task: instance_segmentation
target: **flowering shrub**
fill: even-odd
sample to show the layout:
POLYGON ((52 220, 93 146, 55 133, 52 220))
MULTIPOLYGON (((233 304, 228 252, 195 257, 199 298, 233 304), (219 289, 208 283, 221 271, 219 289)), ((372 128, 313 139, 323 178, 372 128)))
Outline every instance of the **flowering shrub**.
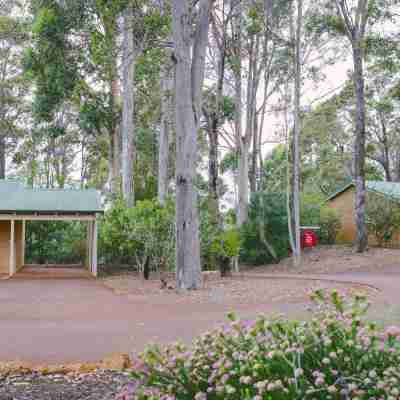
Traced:
POLYGON ((348 304, 338 292, 333 292, 327 300, 323 292, 318 292, 313 295, 316 305, 312 319, 305 322, 295 322, 279 318, 271 320, 261 317, 251 322, 238 320, 233 314, 229 316, 231 324, 204 335, 196 340, 191 350, 180 344, 169 347, 163 351, 157 348, 148 349, 141 357, 133 383, 116 399, 121 400, 233 400, 338 399, 384 399, 391 400, 400 399, 400 351, 398 345, 400 329, 393 327, 381 331, 373 324, 366 322, 363 317, 368 306, 364 297, 357 296, 348 304))

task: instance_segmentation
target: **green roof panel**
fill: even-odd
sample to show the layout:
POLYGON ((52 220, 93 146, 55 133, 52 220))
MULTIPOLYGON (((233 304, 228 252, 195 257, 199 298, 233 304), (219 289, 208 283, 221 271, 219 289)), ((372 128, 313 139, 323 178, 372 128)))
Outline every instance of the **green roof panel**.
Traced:
MULTIPOLYGON (((393 200, 400 201, 400 183, 396 182, 376 181, 366 181, 366 187, 367 191, 373 192, 392 198, 393 200)), ((330 196, 327 200, 328 201, 332 200, 341 194, 349 189, 349 188, 354 187, 354 182, 346 185, 341 189, 330 196)))
POLYGON ((15 181, 0 180, 0 212, 39 212, 62 213, 91 213, 102 212, 101 197, 98 191, 91 189, 85 190, 63 189, 45 189, 27 188, 22 183, 15 181))

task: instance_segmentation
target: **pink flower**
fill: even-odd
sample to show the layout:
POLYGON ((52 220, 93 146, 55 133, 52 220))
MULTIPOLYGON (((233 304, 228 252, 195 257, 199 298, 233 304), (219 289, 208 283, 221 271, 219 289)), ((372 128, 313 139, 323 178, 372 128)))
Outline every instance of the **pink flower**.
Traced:
POLYGON ((384 332, 385 336, 389 337, 393 337, 396 338, 400 336, 400 327, 394 326, 390 326, 386 328, 384 332))

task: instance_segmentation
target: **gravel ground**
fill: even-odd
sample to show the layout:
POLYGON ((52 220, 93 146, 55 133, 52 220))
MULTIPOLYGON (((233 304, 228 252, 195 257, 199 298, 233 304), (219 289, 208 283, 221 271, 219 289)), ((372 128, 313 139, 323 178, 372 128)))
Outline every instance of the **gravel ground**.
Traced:
POLYGON ((400 265, 398 261, 400 257, 400 249, 393 249, 371 248, 363 254, 356 253, 351 246, 321 246, 315 249, 310 250, 306 250, 303 254, 301 267, 297 268, 293 267, 291 258, 284 260, 278 264, 268 265, 253 268, 255 267, 243 267, 250 272, 259 272, 283 274, 291 273, 298 274, 330 274, 356 272, 380 272, 387 269, 397 269, 400 273, 400 265))
POLYGON ((116 396, 129 381, 129 373, 125 373, 99 370, 95 372, 86 374, 48 375, 42 375, 38 373, 33 373, 0 377, 0 400, 114 400, 116 396))
MULTIPOLYGON (((291 259, 282 260, 279 264, 268 265, 256 267, 242 266, 241 270, 246 273, 246 278, 240 277, 220 279, 216 274, 205 279, 202 290, 178 295, 175 290, 161 289, 159 279, 144 281, 135 274, 126 274, 108 277, 103 279, 104 285, 120 295, 127 295, 139 298, 147 298, 149 302, 163 300, 169 302, 229 303, 230 305, 259 303, 266 301, 274 303, 283 302, 300 302, 306 300, 310 291, 323 288, 329 290, 335 288, 341 289, 346 292, 362 290, 370 291, 361 286, 353 286, 316 281, 269 279, 263 280, 250 278, 249 274, 253 273, 282 274, 326 274, 330 275, 353 272, 381 272, 388 269, 400 271, 400 266, 398 262, 400 255, 400 249, 386 249, 370 248, 365 254, 357 254, 350 246, 321 246, 310 251, 305 251, 302 260, 302 266, 294 269, 291 259)), ((173 287, 173 278, 169 278, 169 285, 173 287)))
POLYGON ((125 275, 103 279, 104 285, 119 295, 128 296, 134 299, 144 299, 150 303, 175 303, 225 304, 231 307, 243 304, 248 304, 307 303, 311 292, 319 289, 330 290, 337 289, 346 294, 363 292, 372 297, 375 292, 362 285, 355 285, 335 283, 323 281, 314 281, 282 279, 268 279, 252 278, 247 276, 218 279, 206 281, 200 290, 183 293, 178 293, 174 290, 168 289, 160 289, 160 282, 157 280, 143 281, 135 275, 125 275))

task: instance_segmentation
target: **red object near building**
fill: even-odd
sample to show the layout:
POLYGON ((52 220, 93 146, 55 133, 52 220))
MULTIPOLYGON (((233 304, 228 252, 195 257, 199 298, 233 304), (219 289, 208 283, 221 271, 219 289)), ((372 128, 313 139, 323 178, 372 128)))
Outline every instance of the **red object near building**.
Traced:
POLYGON ((307 229, 302 231, 301 240, 301 246, 303 249, 306 248, 312 248, 317 246, 318 244, 318 237, 314 230, 307 229))

